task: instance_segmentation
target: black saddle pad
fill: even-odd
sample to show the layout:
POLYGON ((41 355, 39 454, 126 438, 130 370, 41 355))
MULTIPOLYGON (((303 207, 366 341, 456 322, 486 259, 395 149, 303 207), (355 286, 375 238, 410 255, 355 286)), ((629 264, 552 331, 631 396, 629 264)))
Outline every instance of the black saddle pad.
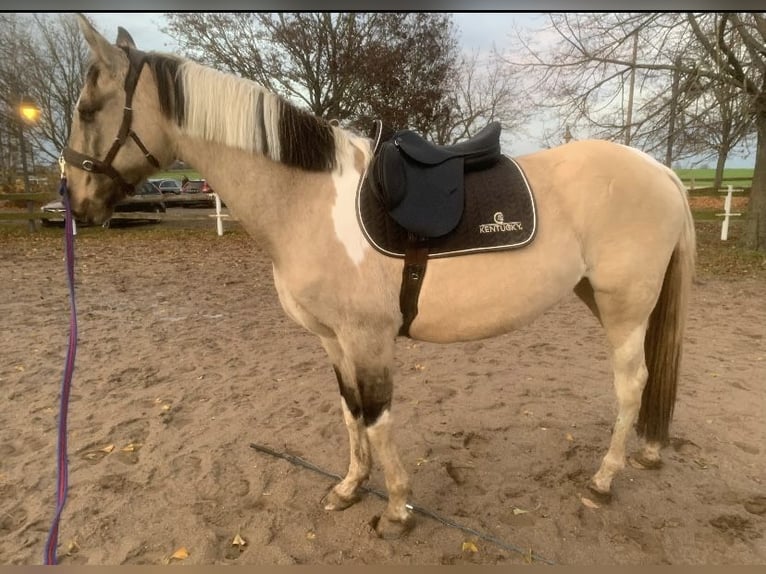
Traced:
MULTIPOLYGON (((528 244, 533 240, 537 223, 535 206, 532 191, 521 169, 513 159, 503 156, 495 165, 485 170, 466 173, 464 181, 464 207, 463 214, 456 228, 445 236, 426 240, 429 248, 429 258, 452 256, 489 251, 519 248, 528 244)), ((365 173, 357 193, 357 215, 363 232, 369 242, 379 251, 389 256, 403 258, 408 241, 408 232, 388 215, 384 206, 373 190, 365 173)))

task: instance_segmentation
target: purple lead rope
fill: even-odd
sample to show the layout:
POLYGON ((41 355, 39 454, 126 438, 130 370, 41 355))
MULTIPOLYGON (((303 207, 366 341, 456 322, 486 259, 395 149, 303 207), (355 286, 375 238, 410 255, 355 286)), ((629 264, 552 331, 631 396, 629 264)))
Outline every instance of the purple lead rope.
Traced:
POLYGON ((65 260, 70 301, 70 325, 68 346, 61 388, 60 407, 58 430, 57 469, 56 511, 49 533, 43 561, 45 565, 55 565, 57 561, 58 528, 60 519, 65 503, 67 494, 68 479, 67 438, 67 419, 70 391, 75 362, 77 335, 77 327, 74 285, 74 226, 66 180, 62 174, 60 190, 65 208, 65 260))

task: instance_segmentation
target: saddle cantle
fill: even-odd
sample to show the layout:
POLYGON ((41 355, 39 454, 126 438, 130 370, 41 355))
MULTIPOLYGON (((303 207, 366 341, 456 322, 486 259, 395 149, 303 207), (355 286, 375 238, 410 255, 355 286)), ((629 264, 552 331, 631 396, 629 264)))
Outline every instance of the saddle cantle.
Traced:
POLYGON ((400 130, 381 145, 370 174, 375 189, 390 216, 404 228, 420 237, 431 238, 443 236, 455 229, 462 215, 464 203, 464 173, 489 168, 501 158, 501 151, 499 139, 501 128, 499 122, 491 122, 472 139, 450 146, 433 145, 412 130, 400 130))

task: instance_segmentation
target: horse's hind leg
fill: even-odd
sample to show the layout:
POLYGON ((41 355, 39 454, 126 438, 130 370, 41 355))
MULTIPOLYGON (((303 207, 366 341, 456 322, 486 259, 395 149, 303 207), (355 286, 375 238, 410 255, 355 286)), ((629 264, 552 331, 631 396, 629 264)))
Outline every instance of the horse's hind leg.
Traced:
POLYGON ((589 486, 592 491, 607 499, 611 494, 611 484, 614 477, 625 465, 626 443, 636 421, 641 403, 643 389, 646 383, 648 374, 644 354, 644 339, 653 301, 652 296, 643 293, 634 300, 623 294, 607 293, 596 291, 594 295, 600 318, 611 346, 614 377, 614 384, 618 405, 618 414, 612 433, 610 445, 598 471, 593 477, 589 486))

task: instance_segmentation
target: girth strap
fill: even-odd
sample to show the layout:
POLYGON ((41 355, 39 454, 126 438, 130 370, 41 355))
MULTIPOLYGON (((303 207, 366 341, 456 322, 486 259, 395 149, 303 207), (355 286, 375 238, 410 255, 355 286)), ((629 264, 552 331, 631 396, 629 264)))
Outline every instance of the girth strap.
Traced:
POLYGON ((409 330, 411 325, 418 313, 418 304, 419 296, 427 266, 428 256, 428 246, 411 236, 406 249, 400 293, 400 307, 403 317, 403 323, 399 331, 400 336, 409 336, 409 330))

